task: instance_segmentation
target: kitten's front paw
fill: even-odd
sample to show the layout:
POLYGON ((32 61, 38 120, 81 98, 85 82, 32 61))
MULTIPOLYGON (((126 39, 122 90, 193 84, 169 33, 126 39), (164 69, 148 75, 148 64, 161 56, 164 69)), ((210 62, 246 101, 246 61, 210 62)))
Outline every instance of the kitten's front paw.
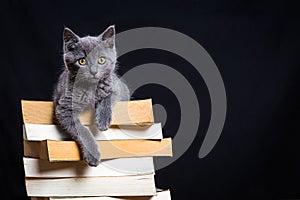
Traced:
POLYGON ((100 97, 101 100, 112 94, 112 86, 103 82, 104 83, 99 83, 98 86, 98 88, 96 92, 98 97, 100 97))
POLYGON ((101 120, 97 122, 97 126, 99 130, 104 131, 108 129, 111 123, 111 117, 107 117, 105 118, 99 119, 101 120))
POLYGON ((89 165, 93 167, 94 167, 98 166, 101 160, 100 153, 97 151, 88 151, 86 152, 85 152, 83 156, 83 160, 89 165))

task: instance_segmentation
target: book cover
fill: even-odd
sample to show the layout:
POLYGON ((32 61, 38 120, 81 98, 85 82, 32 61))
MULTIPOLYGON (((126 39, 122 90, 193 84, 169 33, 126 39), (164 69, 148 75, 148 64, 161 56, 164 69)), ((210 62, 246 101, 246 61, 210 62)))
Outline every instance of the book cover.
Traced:
MULTIPOLYGON (((149 125, 154 123, 154 119, 152 107, 152 99, 144 99, 146 100, 123 101, 117 102, 113 108, 113 112, 111 125, 149 125)), ((33 124, 55 124, 54 115, 54 107, 52 101, 41 101, 21 100, 23 121, 25 125, 26 123, 33 124)), ((84 125, 89 125, 94 123, 94 114, 93 110, 87 110, 86 112, 82 113, 80 117, 81 121, 84 125)))
MULTIPOLYGON (((172 147, 171 138, 167 138, 160 140, 121 140, 97 141, 99 149, 102 159, 120 158, 137 157, 172 156, 172 147)), ((52 140, 36 141, 27 141, 23 141, 24 147, 24 156, 27 157, 46 159, 50 161, 77 161, 81 160, 81 156, 79 148, 75 141, 56 141, 52 140)))

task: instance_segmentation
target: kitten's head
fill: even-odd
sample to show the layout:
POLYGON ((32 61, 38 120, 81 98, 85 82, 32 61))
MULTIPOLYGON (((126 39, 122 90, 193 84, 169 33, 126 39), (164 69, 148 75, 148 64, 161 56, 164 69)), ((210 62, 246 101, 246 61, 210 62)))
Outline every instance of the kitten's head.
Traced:
POLYGON ((77 79, 93 83, 105 78, 112 72, 114 71, 116 62, 115 35, 115 30, 114 26, 109 26, 103 33, 98 36, 94 37, 90 36, 82 37, 77 36, 74 32, 67 28, 64 29, 63 37, 64 41, 64 62, 71 76, 76 76, 77 79))

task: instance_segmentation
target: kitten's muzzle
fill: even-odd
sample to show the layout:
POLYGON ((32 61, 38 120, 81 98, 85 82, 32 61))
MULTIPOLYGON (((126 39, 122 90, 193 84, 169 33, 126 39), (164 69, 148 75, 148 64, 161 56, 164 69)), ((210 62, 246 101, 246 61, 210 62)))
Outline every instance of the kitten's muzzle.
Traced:
POLYGON ((90 68, 90 72, 95 78, 95 76, 98 72, 98 69, 96 67, 92 67, 90 68))

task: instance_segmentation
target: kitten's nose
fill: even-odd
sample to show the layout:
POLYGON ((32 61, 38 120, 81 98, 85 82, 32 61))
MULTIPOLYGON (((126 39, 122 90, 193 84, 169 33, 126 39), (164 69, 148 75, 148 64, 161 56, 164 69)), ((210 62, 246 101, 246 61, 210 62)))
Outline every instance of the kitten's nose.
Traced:
POLYGON ((92 67, 90 68, 90 72, 92 75, 96 75, 98 71, 97 72, 97 68, 92 67))

